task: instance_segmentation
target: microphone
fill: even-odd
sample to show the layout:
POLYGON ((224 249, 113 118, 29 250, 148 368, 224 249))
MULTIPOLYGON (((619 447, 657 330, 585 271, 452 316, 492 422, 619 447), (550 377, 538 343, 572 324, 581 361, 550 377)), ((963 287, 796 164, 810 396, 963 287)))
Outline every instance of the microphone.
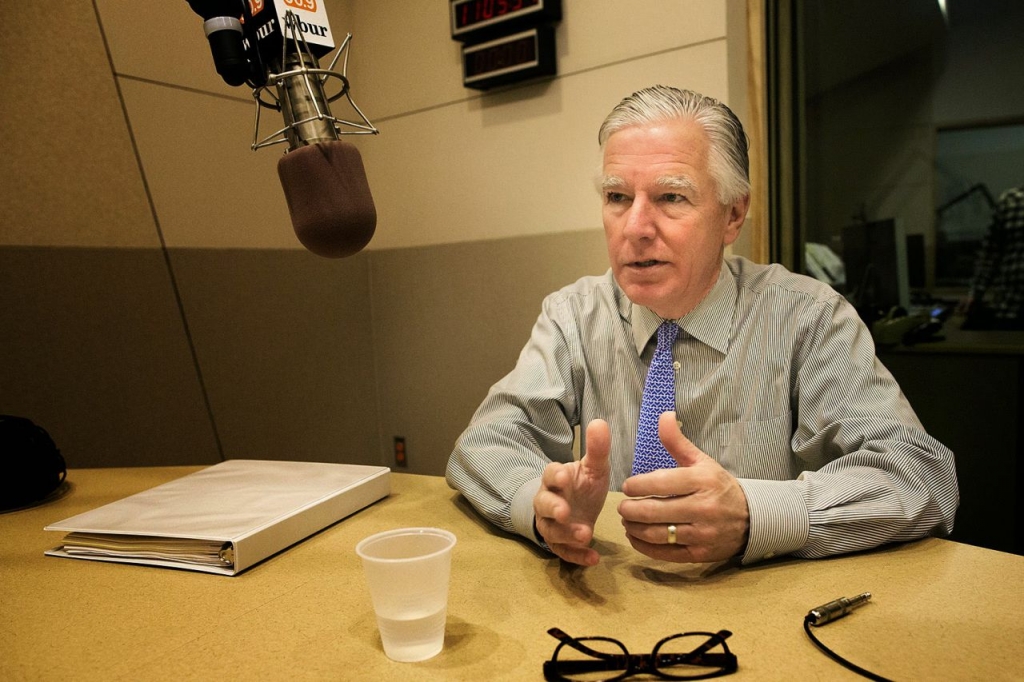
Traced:
POLYGON ((376 212, 358 149, 350 143, 338 140, 302 146, 280 158, 277 167, 296 235, 305 248, 317 255, 332 258, 346 257, 359 251, 367 245, 375 232, 376 212))
MULTIPOLYGON (((277 168, 295 233, 303 246, 316 255, 338 259, 358 252, 370 242, 376 227, 376 212, 360 153, 355 146, 340 139, 341 135, 379 133, 351 99, 347 67, 352 35, 347 35, 329 67, 322 70, 318 60, 335 47, 323 3, 308 3, 281 12, 273 0, 188 0, 191 7, 209 23, 216 12, 232 13, 227 4, 238 8, 246 66, 246 82, 252 86, 256 109, 253 150, 286 142, 289 150, 279 159, 277 168), (265 107, 282 113, 285 127, 260 140, 261 111, 265 107), (360 120, 356 122, 336 118, 330 111, 330 104, 344 96, 360 120), (341 74, 333 70, 342 54, 345 58, 341 74), (328 96, 327 82, 339 90, 328 96)), ((236 80, 241 69, 222 67, 215 52, 218 71, 230 85, 229 76, 236 80)))

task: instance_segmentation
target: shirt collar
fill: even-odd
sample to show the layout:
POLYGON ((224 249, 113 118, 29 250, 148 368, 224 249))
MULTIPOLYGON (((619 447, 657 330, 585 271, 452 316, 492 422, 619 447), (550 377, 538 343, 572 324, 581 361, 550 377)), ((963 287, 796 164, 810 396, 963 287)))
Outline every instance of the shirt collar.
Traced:
MULTIPOLYGON (((708 346, 726 354, 729 344, 729 338, 736 306, 737 289, 735 279, 723 260, 717 281, 711 290, 694 309, 674 322, 687 334, 708 346)), ((653 335, 664 320, 648 308, 633 304, 623 293, 619 299, 620 312, 624 318, 630 321, 634 341, 638 354, 641 354, 653 335)))

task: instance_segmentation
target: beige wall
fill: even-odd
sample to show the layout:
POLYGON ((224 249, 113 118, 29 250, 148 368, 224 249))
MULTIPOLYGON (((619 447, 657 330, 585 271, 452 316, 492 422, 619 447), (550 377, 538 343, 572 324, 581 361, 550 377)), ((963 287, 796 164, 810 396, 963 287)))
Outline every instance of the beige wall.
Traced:
POLYGON ((43 23, 24 2, 0 7, 0 117, 6 134, 0 169, 0 412, 31 417, 50 431, 72 466, 192 463, 247 457, 390 463, 393 436, 406 437, 411 472, 441 473, 452 443, 491 384, 512 367, 546 293, 584 274, 604 271, 605 257, 593 177, 597 167, 596 130, 607 109, 630 91, 658 82, 693 87, 744 108, 736 45, 735 0, 564 0, 565 16, 557 31, 559 76, 549 81, 486 94, 461 87, 458 44, 450 39, 444 0, 324 0, 335 34, 354 33, 349 65, 353 97, 382 134, 357 138, 379 214, 377 233, 366 251, 337 262, 310 255, 295 240, 275 168, 282 148, 251 152, 253 104, 247 89, 227 87, 214 72, 199 17, 180 2, 97 0, 70 4, 43 23))

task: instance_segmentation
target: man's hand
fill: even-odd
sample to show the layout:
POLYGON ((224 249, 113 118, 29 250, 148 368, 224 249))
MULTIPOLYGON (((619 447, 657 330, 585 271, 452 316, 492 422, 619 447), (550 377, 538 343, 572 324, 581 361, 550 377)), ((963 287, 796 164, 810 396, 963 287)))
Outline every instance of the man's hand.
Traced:
POLYGON ((745 496, 736 479, 711 458, 691 443, 678 429, 675 412, 665 412, 659 419, 659 438, 679 466, 674 469, 665 469, 628 478, 623 485, 623 492, 632 499, 625 499, 617 506, 630 543, 638 551, 654 559, 686 563, 696 563, 726 560, 738 554, 745 546, 749 529, 749 514, 745 496), (669 544, 670 525, 676 528, 676 544, 669 544))
POLYGON ((540 488, 533 501, 536 529, 553 552, 565 561, 586 566, 596 565, 600 559, 598 553, 590 547, 596 521, 601 511, 607 495, 610 475, 609 463, 610 429, 605 421, 596 418, 587 426, 586 435, 587 451, 580 461, 567 464, 551 463, 544 469, 540 488))

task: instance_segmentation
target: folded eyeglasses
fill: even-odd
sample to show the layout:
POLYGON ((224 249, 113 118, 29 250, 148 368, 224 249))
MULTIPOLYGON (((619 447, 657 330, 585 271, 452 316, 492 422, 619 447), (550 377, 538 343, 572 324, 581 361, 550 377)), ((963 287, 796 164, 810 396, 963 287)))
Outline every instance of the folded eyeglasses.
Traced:
POLYGON ((588 637, 574 638, 557 628, 550 628, 547 633, 559 640, 550 660, 544 662, 543 668, 545 679, 551 682, 601 681, 610 682, 641 674, 651 674, 663 679, 682 680, 707 679, 731 674, 737 670, 737 660, 724 641, 733 634, 727 630, 720 630, 716 633, 706 632, 690 632, 674 634, 660 640, 649 654, 631 654, 620 641, 606 637, 588 637))

